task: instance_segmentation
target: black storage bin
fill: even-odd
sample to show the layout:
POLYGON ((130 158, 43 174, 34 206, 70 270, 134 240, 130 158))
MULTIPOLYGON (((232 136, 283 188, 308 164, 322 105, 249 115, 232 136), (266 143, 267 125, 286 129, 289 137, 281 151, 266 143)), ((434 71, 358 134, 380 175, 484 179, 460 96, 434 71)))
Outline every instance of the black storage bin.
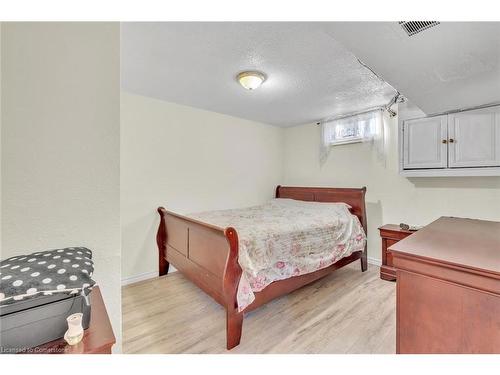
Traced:
POLYGON ((40 297, 17 302, 8 305, 0 306, 0 352, 5 354, 10 353, 16 353, 63 337, 68 327, 66 319, 69 315, 76 313, 83 313, 82 324, 84 329, 87 329, 90 323, 90 296, 60 294, 48 296, 41 295, 40 297))
POLYGON ((88 328, 90 321, 90 294, 95 281, 91 279, 94 269, 92 258, 92 251, 84 247, 70 247, 36 252, 30 254, 18 255, 0 261, 0 353, 16 353, 63 337, 68 327, 66 318, 75 313, 83 313, 82 324, 84 329, 88 328))

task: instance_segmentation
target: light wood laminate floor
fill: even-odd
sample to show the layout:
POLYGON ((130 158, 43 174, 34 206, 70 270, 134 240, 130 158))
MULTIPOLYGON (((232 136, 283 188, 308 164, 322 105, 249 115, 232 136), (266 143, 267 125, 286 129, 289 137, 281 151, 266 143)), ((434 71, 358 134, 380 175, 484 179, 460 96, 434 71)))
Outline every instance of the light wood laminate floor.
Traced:
POLYGON ((123 352, 128 353, 395 353, 395 283, 381 280, 378 267, 369 264, 368 272, 362 273, 357 261, 316 282, 267 304, 245 316, 241 344, 229 352, 225 348, 225 310, 178 272, 162 277, 123 287, 123 352))

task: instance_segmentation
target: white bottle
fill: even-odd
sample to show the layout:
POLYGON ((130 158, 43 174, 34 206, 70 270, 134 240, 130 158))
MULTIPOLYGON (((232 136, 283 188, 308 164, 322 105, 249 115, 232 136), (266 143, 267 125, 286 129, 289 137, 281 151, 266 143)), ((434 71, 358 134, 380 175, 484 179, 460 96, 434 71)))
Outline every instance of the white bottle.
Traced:
POLYGON ((82 324, 82 320, 83 314, 81 313, 76 313, 67 317, 68 329, 65 334, 64 338, 69 345, 76 345, 82 340, 84 332, 82 324))

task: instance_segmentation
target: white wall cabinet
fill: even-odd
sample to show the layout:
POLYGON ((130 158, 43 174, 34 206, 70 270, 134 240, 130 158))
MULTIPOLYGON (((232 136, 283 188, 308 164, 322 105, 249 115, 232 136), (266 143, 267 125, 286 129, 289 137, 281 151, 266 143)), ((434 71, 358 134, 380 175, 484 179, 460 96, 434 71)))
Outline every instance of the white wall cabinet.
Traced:
POLYGON ((401 155, 400 159, 401 165, 400 170, 401 174, 409 177, 432 176, 500 176, 500 106, 460 112, 451 114, 404 121, 401 132, 402 140, 401 155))
POLYGON ((496 110, 489 109, 483 109, 452 114, 448 115, 448 129, 449 143, 448 147, 449 159, 449 167, 455 168, 460 167, 471 167, 500 166, 500 110, 497 106, 496 110))
POLYGON ((404 126, 404 169, 411 169, 436 168, 447 168, 447 144, 445 143, 447 138, 447 116, 436 116, 429 118, 405 121, 404 126))

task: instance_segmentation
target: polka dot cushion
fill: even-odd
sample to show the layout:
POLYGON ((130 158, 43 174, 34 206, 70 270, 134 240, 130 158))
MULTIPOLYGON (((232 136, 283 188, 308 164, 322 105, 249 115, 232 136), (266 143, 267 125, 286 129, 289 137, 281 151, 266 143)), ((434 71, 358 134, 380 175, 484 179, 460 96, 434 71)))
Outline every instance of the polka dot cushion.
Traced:
POLYGON ((92 253, 89 249, 81 247, 72 247, 68 248, 57 249, 13 257, 0 261, 0 305, 5 305, 29 298, 35 298, 41 295, 51 295, 55 293, 80 294, 88 294, 95 283, 91 277, 94 270, 92 258, 92 253))

